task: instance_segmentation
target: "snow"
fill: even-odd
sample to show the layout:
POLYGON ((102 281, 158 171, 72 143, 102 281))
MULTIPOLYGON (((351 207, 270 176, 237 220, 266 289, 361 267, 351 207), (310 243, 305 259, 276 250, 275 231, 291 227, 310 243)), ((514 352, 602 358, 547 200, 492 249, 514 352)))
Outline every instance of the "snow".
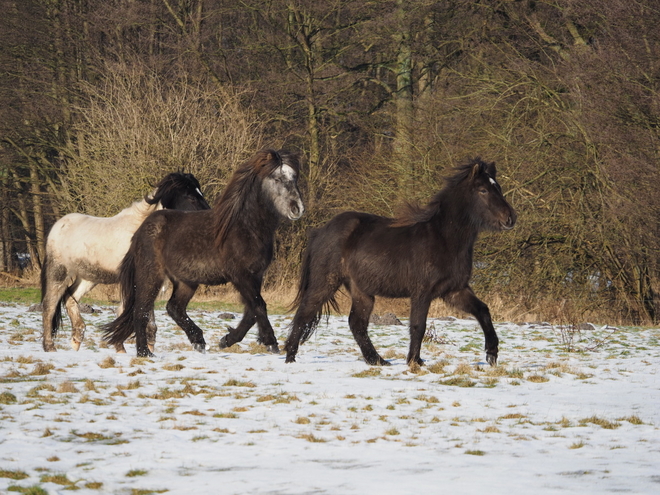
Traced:
MULTIPOLYGON (((568 493, 660 493, 660 434, 659 329, 599 327, 578 332, 545 324, 496 324, 500 340, 500 365, 494 369, 484 363, 483 336, 475 320, 428 319, 433 340, 421 348, 427 365, 416 373, 404 363, 409 341, 405 326, 370 326, 370 334, 376 347, 393 365, 375 369, 364 364, 343 315, 324 320, 313 338, 301 346, 296 363, 284 364, 284 356, 261 352, 254 328, 234 353, 218 349, 217 343, 231 322, 220 318, 218 311, 191 310, 190 315, 204 330, 209 349, 205 355, 192 351, 184 334, 162 311, 157 311, 158 337, 155 359, 136 359, 133 344, 123 356, 101 346, 99 326, 114 318, 113 308, 104 307, 95 315, 86 315, 87 337, 78 353, 69 348, 70 327, 60 330, 57 353, 44 353, 41 348, 41 316, 21 305, 3 304, 0 315, 0 493, 38 486, 49 493, 114 493, 329 494, 416 493, 489 494, 568 493)), ((282 346, 292 315, 269 315, 282 346)))

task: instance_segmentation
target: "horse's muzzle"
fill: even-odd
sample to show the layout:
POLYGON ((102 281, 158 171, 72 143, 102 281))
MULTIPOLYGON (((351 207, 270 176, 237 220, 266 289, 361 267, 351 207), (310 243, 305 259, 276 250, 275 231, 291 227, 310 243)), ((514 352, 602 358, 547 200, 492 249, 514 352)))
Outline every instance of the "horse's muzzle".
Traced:
POLYGON ((291 201, 289 209, 289 213, 288 216, 289 220, 297 220, 303 215, 304 211, 304 207, 301 202, 291 201))
POLYGON ((517 215, 513 211, 509 216, 505 222, 501 222, 501 229, 504 230, 510 230, 515 226, 517 218, 517 215))

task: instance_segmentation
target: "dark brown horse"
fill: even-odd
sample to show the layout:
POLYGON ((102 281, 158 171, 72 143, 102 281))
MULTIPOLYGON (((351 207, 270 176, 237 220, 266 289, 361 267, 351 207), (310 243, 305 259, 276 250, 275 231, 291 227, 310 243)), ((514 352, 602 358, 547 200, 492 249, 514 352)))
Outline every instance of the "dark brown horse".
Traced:
POLYGON ((266 304, 261 295, 263 276, 273 257, 275 232, 281 217, 296 221, 303 213, 304 209, 297 183, 299 170, 298 157, 285 151, 263 150, 237 169, 220 198, 211 210, 198 212, 160 211, 150 215, 133 236, 131 246, 121 265, 120 284, 126 308, 117 319, 105 326, 105 340, 117 347, 135 332, 138 356, 151 356, 154 342, 148 342, 145 330, 159 290, 166 278, 172 282, 173 290, 167 305, 167 313, 186 333, 195 350, 203 352, 207 349, 202 330, 189 318, 186 309, 199 284, 214 285, 232 283, 240 294, 244 304, 244 315, 238 326, 221 339, 220 348, 227 347, 239 342, 256 321, 259 329, 259 340, 273 352, 279 352, 277 341, 268 319, 266 304))
POLYGON ((337 307, 335 293, 343 285, 352 297, 349 325, 367 363, 371 365, 389 365, 378 353, 369 338, 367 327, 374 304, 374 296, 411 299, 410 329, 411 339, 407 362, 422 364, 420 350, 425 331, 427 314, 432 300, 440 298, 457 308, 475 316, 483 329, 488 363, 496 365, 498 353, 498 338, 494 329, 488 307, 476 297, 469 285, 472 269, 473 246, 480 231, 487 230, 497 231, 512 229, 516 221, 516 213, 506 201, 496 180, 496 165, 476 159, 456 170, 455 175, 447 179, 445 187, 423 208, 410 208, 403 216, 393 219, 366 213, 348 212, 337 215, 324 226, 311 232, 304 256, 299 290, 294 305, 297 309, 285 347, 287 353, 286 362, 294 362, 300 342, 308 339, 316 328, 324 311, 337 307))

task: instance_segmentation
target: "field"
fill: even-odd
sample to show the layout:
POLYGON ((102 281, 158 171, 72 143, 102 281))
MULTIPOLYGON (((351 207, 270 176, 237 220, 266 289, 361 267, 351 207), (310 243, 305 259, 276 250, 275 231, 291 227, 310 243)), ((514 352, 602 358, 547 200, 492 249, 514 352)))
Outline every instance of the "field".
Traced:
MULTIPOLYGON (((549 493, 660 492, 660 352, 660 329, 589 326, 562 328, 542 323, 500 323, 495 326, 501 339, 499 367, 492 368, 484 363, 483 336, 475 320, 448 318, 429 319, 429 338, 421 350, 427 366, 410 370, 404 359, 408 344, 407 329, 402 325, 372 325, 370 333, 377 348, 393 365, 376 369, 363 363, 344 316, 332 316, 300 350, 297 364, 284 364, 284 355, 270 355, 255 343, 255 330, 229 352, 217 349, 218 340, 239 315, 199 309, 190 313, 204 330, 209 349, 206 354, 193 353, 182 331, 161 311, 156 312, 159 331, 155 359, 136 358, 133 344, 123 356, 102 346, 98 326, 113 319, 113 308, 100 306, 94 314, 83 315, 88 323, 87 336, 79 353, 69 349, 70 327, 66 326, 57 339, 58 353, 45 354, 41 349, 40 314, 22 303, 0 303, 0 493, 96 493, 131 494, 170 493, 273 494, 471 493, 510 494, 549 493)), ((283 344, 292 315, 270 315, 279 340, 283 344)))

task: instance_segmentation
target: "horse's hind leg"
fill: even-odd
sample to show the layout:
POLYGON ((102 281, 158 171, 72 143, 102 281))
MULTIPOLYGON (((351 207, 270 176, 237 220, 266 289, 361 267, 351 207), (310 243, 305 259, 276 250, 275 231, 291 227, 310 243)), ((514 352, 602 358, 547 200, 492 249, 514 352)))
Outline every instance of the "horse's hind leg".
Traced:
POLYGON ((482 328, 485 338, 486 361, 493 367, 497 364, 499 340, 494 328, 488 306, 476 297, 470 286, 463 289, 449 294, 444 300, 461 310, 474 316, 477 320, 482 328))
POLYGON ((291 329, 285 343, 284 347, 286 354, 285 362, 290 363, 295 362, 296 355, 298 351, 300 343, 305 333, 311 334, 318 321, 318 316, 322 311, 324 302, 324 298, 311 297, 310 293, 306 293, 303 297, 299 306, 295 314, 291 325, 291 329))
POLYGON ((65 307, 71 321, 72 327, 72 335, 70 343, 74 350, 78 351, 84 339, 85 331, 86 327, 80 312, 79 303, 83 296, 93 288, 96 284, 89 281, 78 279, 69 289, 64 296, 65 307))
POLYGON ((178 281, 173 283, 173 287, 172 294, 166 306, 167 311, 170 316, 185 332, 195 351, 204 353, 206 349, 206 344, 203 335, 203 331, 191 320, 186 311, 187 305, 197 289, 197 285, 191 286, 182 282, 178 281))
POLYGON ((364 293, 358 289, 353 284, 351 289, 352 305, 349 316, 349 326, 367 364, 372 365, 389 365, 390 363, 381 357, 376 350, 368 334, 368 330, 369 318, 373 309, 374 303, 374 297, 364 293))
POLYGON ((61 313, 60 304, 63 297, 68 288, 65 281, 60 281, 48 280, 42 299, 42 320, 43 328, 42 343, 44 351, 48 352, 52 352, 56 351, 54 340, 61 317, 61 313))
POLYGON ((340 287, 341 283, 338 276, 333 278, 325 274, 315 274, 309 277, 310 282, 302 294, 299 305, 292 322, 290 331, 285 343, 284 347, 286 354, 286 363, 290 363, 294 362, 301 342, 307 340, 311 335, 315 329, 322 315, 324 305, 329 302, 340 287))

